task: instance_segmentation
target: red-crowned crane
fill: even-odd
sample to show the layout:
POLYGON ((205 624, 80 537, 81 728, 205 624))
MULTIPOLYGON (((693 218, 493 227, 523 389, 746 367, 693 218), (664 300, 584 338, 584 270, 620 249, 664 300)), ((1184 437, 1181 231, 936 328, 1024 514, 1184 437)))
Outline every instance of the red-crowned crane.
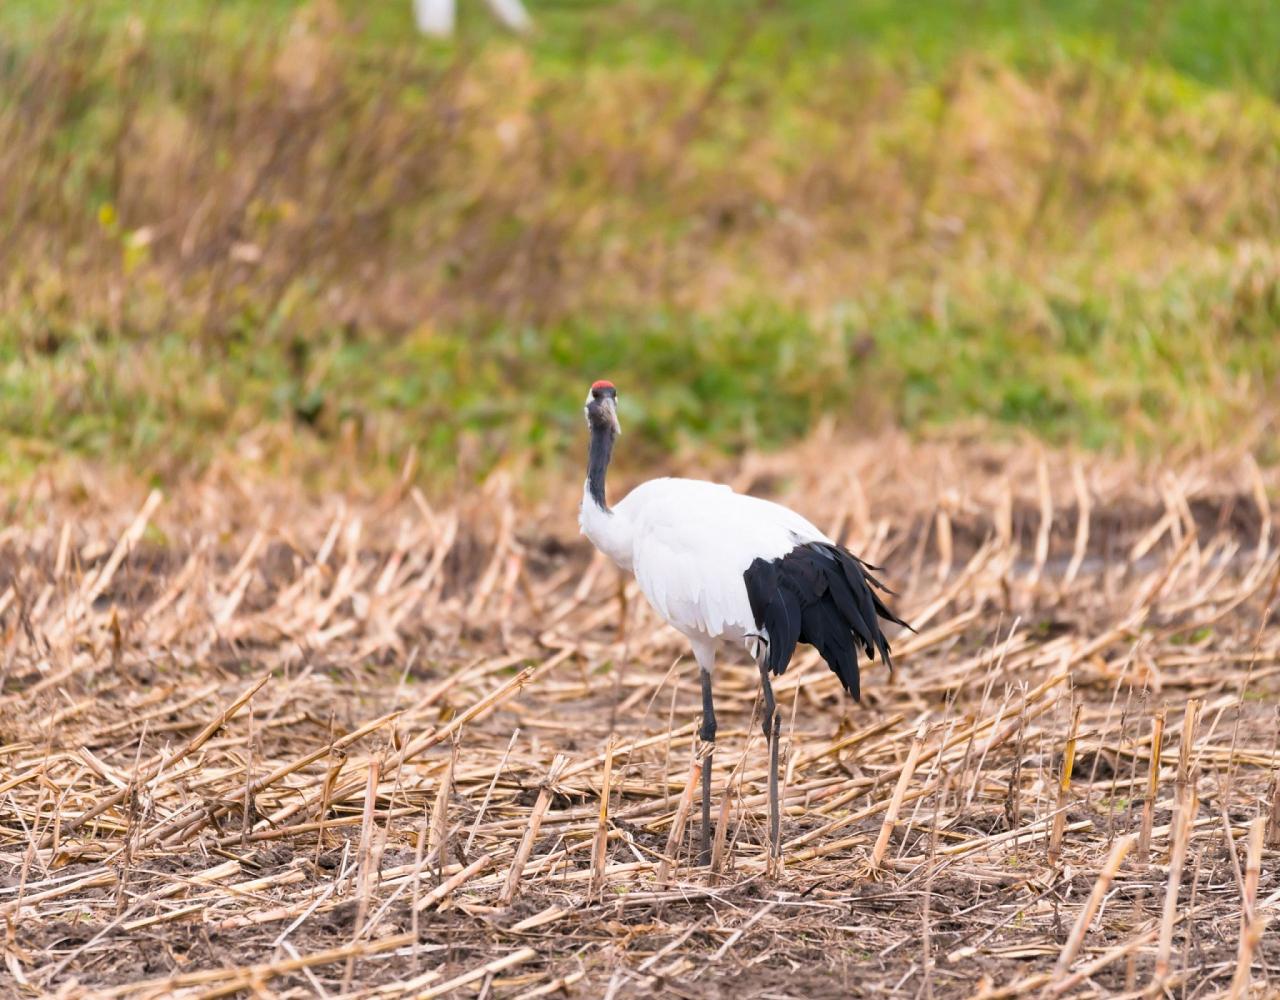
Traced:
POLYGON ((606 501, 606 474, 619 428, 615 385, 605 380, 593 382, 584 405, 590 436, 587 474, 579 518, 581 531, 622 570, 633 573, 642 592, 659 615, 688 639, 700 669, 703 715, 699 736, 707 747, 702 774, 702 864, 710 861, 710 784, 716 727, 711 680, 720 642, 743 643, 759 666, 764 707, 763 728, 770 749, 769 828, 771 856, 780 852, 778 761, 780 722, 769 676, 785 672, 798 642, 813 644, 855 700, 860 699, 858 649, 892 669, 889 646, 878 619, 909 627, 882 602, 876 589, 888 592, 861 560, 792 510, 772 502, 737 493, 728 486, 690 479, 660 478, 641 484, 611 509, 606 501))

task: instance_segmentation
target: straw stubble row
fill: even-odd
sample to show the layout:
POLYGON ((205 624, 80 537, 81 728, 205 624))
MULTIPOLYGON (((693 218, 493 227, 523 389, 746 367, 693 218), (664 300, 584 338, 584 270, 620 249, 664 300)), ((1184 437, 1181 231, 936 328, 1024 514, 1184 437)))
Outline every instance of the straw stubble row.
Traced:
MULTIPOLYGON (((1167 986, 1195 973, 1179 963, 1178 928, 1232 918, 1238 938, 1216 986, 1242 997, 1267 959, 1264 929, 1277 903, 1266 873, 1280 808, 1273 701, 1280 648, 1264 620, 1279 572, 1266 508, 1252 536, 1208 535, 1196 519, 1209 478, 1161 482, 1151 516, 1098 547, 1132 485, 1038 458, 1000 491, 984 480, 942 508, 883 473, 875 488, 904 498, 892 524, 803 479, 804 506, 905 579, 903 603, 922 631, 898 643, 899 682, 869 678, 865 708, 850 708, 822 664, 802 655, 776 687, 783 709, 785 874, 772 883, 764 852, 765 760, 756 734, 754 669, 730 662, 717 671, 721 711, 711 872, 694 868, 699 768, 694 690, 671 665, 682 647, 629 588, 623 629, 604 565, 571 550, 558 561, 537 554, 542 521, 499 484, 443 511, 415 493, 367 508, 342 504, 315 522, 247 523, 223 543, 193 514, 171 573, 147 568, 135 549, 169 502, 150 495, 114 540, 93 520, 38 527, 19 539, 28 555, 0 602, 22 613, 6 635, 4 745, 0 747, 0 860, 16 873, 0 890, 0 915, 24 934, 75 915, 99 928, 79 950, 28 948, 17 968, 32 989, 50 988, 52 971, 92 977, 118 934, 200 927, 260 942, 240 972, 213 967, 153 981, 203 995, 227 985, 324 976, 338 993, 371 982, 387 996, 505 982, 530 995, 584 979, 606 989, 616 974, 709 976, 745 951, 782 964, 805 935, 831 936, 881 890, 920 910, 912 930, 864 919, 862 948, 882 952, 886 988, 924 981, 934 993, 1064 991, 1121 968, 1167 986), (1233 851, 1247 844, 1245 867, 1228 888, 1196 877, 1216 849, 1233 851), (603 942, 646 922, 656 943, 620 953, 603 942), (932 971, 889 966, 924 932, 932 971), (938 924, 941 905, 970 914, 972 935, 938 924), (471 956, 440 961, 433 946, 449 919, 448 940, 471 956), (1046 956, 1032 975, 1001 964, 1013 953, 1046 956), (991 524, 992 534, 966 551, 975 518, 991 524), (76 548, 105 554, 79 574, 76 548), (947 895, 991 892, 985 908, 947 895), (1145 900, 1135 923, 1117 896, 1145 900), (1220 780, 1212 802, 1202 796, 1208 774, 1220 780), (1027 909, 1027 893, 1057 900, 1027 909), (975 968, 1003 970, 984 984, 975 968)), ((773 460, 748 460, 743 476, 768 475, 773 460)), ((1237 496, 1258 496, 1248 469, 1237 496)))

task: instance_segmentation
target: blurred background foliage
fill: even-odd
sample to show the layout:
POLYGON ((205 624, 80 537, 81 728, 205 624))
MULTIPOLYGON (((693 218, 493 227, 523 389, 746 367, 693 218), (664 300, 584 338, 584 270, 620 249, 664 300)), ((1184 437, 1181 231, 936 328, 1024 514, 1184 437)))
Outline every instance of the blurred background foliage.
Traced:
POLYGON ((221 455, 323 476, 339 453, 363 476, 393 475, 412 448, 434 483, 473 478, 499 465, 560 475, 581 460, 581 396, 596 376, 619 382, 630 463, 656 462, 665 453, 781 445, 826 418, 855 434, 894 424, 923 432, 960 421, 1090 447, 1155 451, 1249 442, 1266 461, 1280 456, 1267 434, 1280 385, 1280 7, 1271 0, 962 0, 812 0, 806 3, 530 0, 536 35, 516 41, 463 0, 459 36, 446 44, 414 34, 410 3, 8 0, 0 8, 0 426, 11 442, 0 462, 19 477, 64 451, 125 464, 161 482, 197 473, 221 455))

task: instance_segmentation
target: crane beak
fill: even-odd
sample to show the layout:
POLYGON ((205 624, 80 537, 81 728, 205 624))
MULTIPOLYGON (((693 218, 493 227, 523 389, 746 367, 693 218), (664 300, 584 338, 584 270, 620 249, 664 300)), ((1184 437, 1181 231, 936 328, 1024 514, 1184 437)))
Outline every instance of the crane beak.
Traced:
POLYGON ((606 397, 601 400, 601 405, 612 426, 615 434, 621 434, 621 429, 616 410, 616 399, 612 397, 606 397))

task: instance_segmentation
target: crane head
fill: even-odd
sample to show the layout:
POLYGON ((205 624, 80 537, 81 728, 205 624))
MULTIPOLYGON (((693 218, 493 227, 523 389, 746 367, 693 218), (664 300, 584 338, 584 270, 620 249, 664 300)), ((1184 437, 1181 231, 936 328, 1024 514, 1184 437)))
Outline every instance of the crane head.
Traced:
POLYGON ((585 411, 589 428, 609 428, 615 435, 620 433, 620 425, 618 421, 616 409, 617 392, 613 383, 607 380, 598 380, 592 383, 586 399, 585 411))

